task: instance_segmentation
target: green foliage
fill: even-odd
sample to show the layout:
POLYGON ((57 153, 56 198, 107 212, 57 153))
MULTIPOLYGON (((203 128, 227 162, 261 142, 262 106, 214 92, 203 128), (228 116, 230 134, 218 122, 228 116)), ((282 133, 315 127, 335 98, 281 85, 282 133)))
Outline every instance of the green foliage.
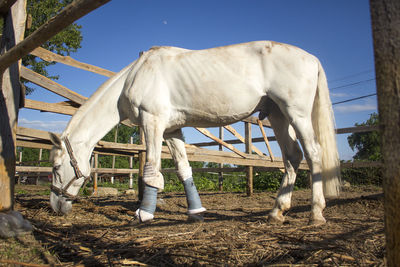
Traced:
MULTIPOLYGON (((43 24, 62 10, 66 6, 74 0, 27 0, 27 11, 28 15, 32 20, 31 28, 26 28, 25 33, 25 38, 36 30, 43 24)), ((53 52, 64 56, 68 55, 72 52, 76 52, 81 46, 82 37, 80 29, 82 27, 74 22, 62 31, 43 44, 42 47, 53 52)), ((44 61, 39 58, 32 55, 28 55, 22 59, 22 64, 32 69, 32 70, 52 79, 58 79, 58 76, 50 76, 46 68, 47 67, 56 63, 54 62, 48 62, 44 61)), ((26 86, 26 93, 28 94, 32 92, 33 88, 26 86)), ((3 28, 3 20, 0 20, 0 32, 3 28)))
POLYGON ((257 173, 254 177, 253 183, 253 187, 255 190, 270 191, 275 191, 279 189, 280 185, 280 181, 282 177, 282 173, 278 171, 274 171, 276 172, 267 172, 257 173))
MULTIPOLYGON (((139 127, 134 127, 132 128, 121 124, 121 125, 115 127, 101 139, 104 141, 113 142, 115 141, 115 134, 117 130, 117 142, 126 144, 130 143, 130 138, 132 135, 134 144, 139 144, 139 127)), ((129 157, 117 156, 115 158, 115 168, 129 168, 129 157)), ((112 156, 99 156, 99 167, 104 168, 112 168, 112 156)), ((137 158, 133 160, 133 167, 138 169, 138 162, 137 158)))
POLYGON ((22 162, 23 162, 25 166, 35 166, 50 167, 52 166, 49 160, 50 153, 49 150, 43 149, 42 152, 42 159, 40 163, 39 164, 39 159, 40 149, 35 148, 19 147, 17 149, 17 157, 19 160, 19 152, 22 152, 22 162))
POLYGON ((370 167, 366 168, 348 168, 342 169, 342 179, 349 182, 350 184, 355 185, 369 185, 382 186, 382 179, 383 175, 382 172, 382 168, 376 167, 370 167))
MULTIPOLYGON (((359 160, 364 160, 377 161, 382 159, 380 147, 380 135, 378 131, 373 131, 371 132, 365 132, 355 133, 351 134, 348 138, 348 142, 353 151, 356 150, 357 152, 352 159, 359 160)), ((360 124, 356 123, 355 126, 369 126, 378 125, 378 113, 373 113, 367 121, 360 124)))

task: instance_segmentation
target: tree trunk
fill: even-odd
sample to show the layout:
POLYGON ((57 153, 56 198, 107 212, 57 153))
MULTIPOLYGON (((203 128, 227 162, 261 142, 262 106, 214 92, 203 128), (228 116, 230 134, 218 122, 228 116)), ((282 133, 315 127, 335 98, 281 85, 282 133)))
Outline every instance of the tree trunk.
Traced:
POLYGON ((383 183, 385 199, 385 222, 387 262, 388 266, 397 266, 400 262, 400 211, 399 207, 400 199, 400 0, 370 0, 371 15, 374 44, 375 63, 380 127, 382 151, 384 167, 384 179, 383 183))
MULTIPOLYGON (((24 96, 22 92, 19 80, 19 71, 20 61, 14 63, 0 75, 1 90, 0 97, 0 211, 13 210, 14 179, 15 175, 16 151, 15 142, 16 144, 16 138, 18 111, 24 96)), ((3 34, 1 42, 1 54, 3 54, 13 47, 23 39, 25 29, 26 9, 26 0, 17 0, 5 17, 3 34)))

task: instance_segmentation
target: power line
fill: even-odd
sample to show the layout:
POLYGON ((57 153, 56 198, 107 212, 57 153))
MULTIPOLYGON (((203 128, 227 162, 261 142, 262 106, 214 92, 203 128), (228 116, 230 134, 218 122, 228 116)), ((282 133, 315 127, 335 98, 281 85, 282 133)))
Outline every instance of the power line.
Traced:
POLYGON ((344 85, 331 88, 329 89, 332 90, 342 88, 348 87, 364 83, 370 82, 375 80, 375 78, 371 78, 373 79, 369 79, 360 81, 354 83, 346 84, 344 85))
POLYGON ((351 75, 345 76, 341 78, 339 78, 332 80, 330 80, 327 82, 332 83, 345 80, 351 78, 367 73, 373 72, 373 69, 367 69, 369 70, 362 71, 351 75))
POLYGON ((346 100, 333 103, 331 104, 334 105, 335 105, 344 103, 353 101, 364 98, 376 95, 376 93, 374 93, 372 94, 366 95, 350 99, 346 100))

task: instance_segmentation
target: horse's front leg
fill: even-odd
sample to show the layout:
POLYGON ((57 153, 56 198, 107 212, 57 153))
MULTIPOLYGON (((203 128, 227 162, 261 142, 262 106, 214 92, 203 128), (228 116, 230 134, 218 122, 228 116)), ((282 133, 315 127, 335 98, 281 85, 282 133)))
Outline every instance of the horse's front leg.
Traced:
POLYGON ((141 222, 149 221, 153 219, 156 208, 157 200, 157 192, 164 189, 164 180, 162 174, 160 173, 161 161, 162 138, 164 130, 163 123, 156 116, 143 112, 142 117, 142 125, 145 137, 146 147, 146 160, 143 177, 144 187, 143 198, 140 206, 136 213, 136 215, 141 222))
POLYGON ((165 139, 175 163, 179 179, 181 180, 184 186, 188 206, 188 210, 189 220, 202 221, 204 217, 200 214, 206 210, 202 205, 199 194, 193 181, 192 170, 189 164, 187 157, 183 135, 181 129, 171 133, 167 133, 164 135, 165 139))

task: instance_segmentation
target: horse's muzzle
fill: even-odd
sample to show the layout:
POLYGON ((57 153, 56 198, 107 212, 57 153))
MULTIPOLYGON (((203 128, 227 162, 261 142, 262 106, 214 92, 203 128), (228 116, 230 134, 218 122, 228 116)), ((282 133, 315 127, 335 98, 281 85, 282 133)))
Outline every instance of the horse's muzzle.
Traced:
POLYGON ((50 197, 50 204, 54 212, 64 214, 68 214, 72 209, 72 201, 66 199, 62 196, 59 196, 53 192, 51 192, 50 197))

